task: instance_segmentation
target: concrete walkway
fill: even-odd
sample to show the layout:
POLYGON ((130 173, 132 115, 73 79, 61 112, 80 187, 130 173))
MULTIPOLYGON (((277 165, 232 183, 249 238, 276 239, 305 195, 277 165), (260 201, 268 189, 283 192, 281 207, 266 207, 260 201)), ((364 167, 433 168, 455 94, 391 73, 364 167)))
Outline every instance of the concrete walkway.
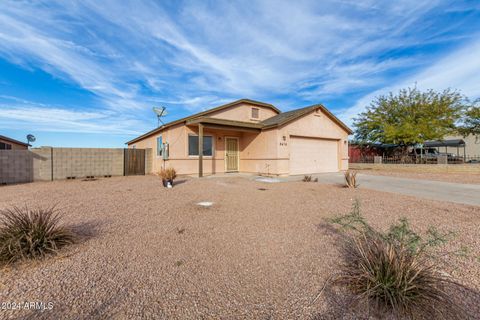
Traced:
MULTIPOLYGON (((454 183, 426 180, 412 179, 384 176, 378 176, 358 173, 357 178, 360 188, 371 189, 381 191, 396 193, 434 200, 445 201, 471 205, 480 206, 480 185, 454 183)), ((344 185, 344 177, 343 173, 327 173, 325 174, 317 174, 311 176, 318 179, 320 183, 337 184, 344 185)), ((303 179, 303 176, 293 176, 284 179, 291 181, 303 179)))

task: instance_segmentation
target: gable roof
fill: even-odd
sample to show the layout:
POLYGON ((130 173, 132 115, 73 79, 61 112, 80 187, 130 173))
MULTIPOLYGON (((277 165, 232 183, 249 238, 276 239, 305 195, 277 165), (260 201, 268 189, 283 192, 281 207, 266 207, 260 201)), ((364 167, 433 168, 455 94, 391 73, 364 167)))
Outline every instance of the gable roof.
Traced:
POLYGON ((30 144, 19 141, 2 135, 0 135, 0 139, 11 142, 12 143, 18 144, 20 145, 27 146, 25 147, 32 146, 30 144))
POLYGON ((273 110, 278 113, 282 112, 277 108, 274 105, 258 101, 247 99, 240 99, 211 109, 210 109, 173 121, 156 128, 138 137, 126 142, 126 144, 130 144, 140 140, 156 133, 174 125, 199 117, 207 115, 213 112, 219 111, 233 106, 242 103, 247 103, 253 105, 271 108, 273 110))
POLYGON ((129 144, 136 142, 174 125, 182 123, 188 123, 207 122, 232 126, 262 130, 284 125, 289 122, 297 119, 305 115, 318 109, 320 109, 333 121, 349 134, 354 132, 326 108, 322 104, 318 104, 297 109, 282 113, 279 109, 270 104, 247 99, 241 99, 212 109, 211 109, 183 118, 173 121, 152 130, 126 143, 129 144), (254 105, 267 107, 271 108, 279 114, 257 123, 250 123, 231 120, 216 119, 205 117, 209 114, 235 105, 241 103, 246 103, 254 105))
POLYGON ((306 107, 297 109, 282 113, 267 119, 261 122, 264 126, 263 129, 272 128, 270 127, 280 126, 289 122, 297 119, 315 110, 320 109, 333 121, 345 130, 348 133, 352 135, 353 131, 339 119, 328 110, 327 108, 320 104, 310 106, 306 107))

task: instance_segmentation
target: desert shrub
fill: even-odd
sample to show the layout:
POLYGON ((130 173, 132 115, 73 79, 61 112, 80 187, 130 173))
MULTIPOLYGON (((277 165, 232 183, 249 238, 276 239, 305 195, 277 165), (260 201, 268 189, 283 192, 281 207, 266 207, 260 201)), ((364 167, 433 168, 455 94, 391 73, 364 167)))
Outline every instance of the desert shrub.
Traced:
POLYGON ((356 178, 357 172, 348 170, 344 173, 345 181, 345 185, 349 188, 357 188, 358 186, 356 178))
POLYGON ((163 179, 161 180, 172 181, 176 178, 176 173, 175 169, 170 167, 170 168, 165 169, 161 169, 161 171, 159 172, 159 176, 163 179))
POLYGON ((437 246, 446 243, 453 232, 440 233, 435 227, 431 226, 423 237, 412 229, 408 220, 403 217, 399 219, 397 223, 392 224, 389 228, 387 232, 382 232, 374 229, 361 214, 359 201, 355 200, 353 204, 352 209, 348 214, 335 217, 329 220, 329 222, 335 225, 340 226, 343 231, 353 231, 353 236, 367 234, 372 234, 383 239, 388 242, 390 242, 397 246, 405 247, 415 254, 419 254, 423 252, 429 247, 437 246))
POLYGON ((61 216, 59 212, 53 207, 45 209, 34 209, 13 207, 9 209, 0 210, 0 261, 3 263, 9 263, 23 259, 29 259, 42 258, 49 254, 54 254, 62 247, 74 242, 74 235, 71 230, 65 227, 60 224, 61 216))
POLYGON ((333 283, 344 288, 353 296, 354 301, 378 312, 392 314, 398 318, 442 318, 446 319, 463 318, 464 313, 462 309, 453 299, 450 290, 453 286, 461 286, 439 269, 425 252, 430 247, 447 242, 448 233, 443 234, 431 227, 424 237, 412 230, 406 219, 402 219, 397 223, 392 225, 387 232, 376 231, 361 215, 358 202, 355 202, 353 209, 349 214, 332 219, 331 222, 345 230, 350 230, 345 233, 346 237, 341 250, 344 260, 333 283))

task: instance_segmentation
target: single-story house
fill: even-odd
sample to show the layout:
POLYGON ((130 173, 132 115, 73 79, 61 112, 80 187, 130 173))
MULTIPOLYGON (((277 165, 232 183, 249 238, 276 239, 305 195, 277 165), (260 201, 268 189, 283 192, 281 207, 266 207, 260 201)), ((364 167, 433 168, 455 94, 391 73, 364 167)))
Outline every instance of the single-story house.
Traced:
POLYGON ((22 142, 2 135, 0 135, 0 150, 27 150, 30 145, 27 143, 22 142))
POLYGON ((286 112, 282 112, 271 104, 246 99, 242 99, 168 123, 127 142, 129 148, 149 148, 153 149, 152 172, 158 172, 161 168, 174 167, 179 174, 211 174, 229 172, 240 172, 278 176, 331 172, 348 169, 348 136, 352 131, 321 104, 306 107, 286 112))

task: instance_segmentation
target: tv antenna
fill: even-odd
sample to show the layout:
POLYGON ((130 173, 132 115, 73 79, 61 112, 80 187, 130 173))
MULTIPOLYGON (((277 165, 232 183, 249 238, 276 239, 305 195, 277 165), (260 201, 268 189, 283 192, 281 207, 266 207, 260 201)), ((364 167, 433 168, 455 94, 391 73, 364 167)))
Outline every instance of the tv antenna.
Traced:
POLYGON ((160 125, 161 122, 162 124, 163 125, 164 125, 163 120, 162 122, 161 118, 167 115, 166 107, 162 107, 158 108, 159 107, 153 107, 153 110, 154 112, 157 116, 157 127, 161 126, 160 125))
POLYGON ((36 140, 35 136, 32 134, 28 134, 26 137, 29 144, 35 142, 36 140))

